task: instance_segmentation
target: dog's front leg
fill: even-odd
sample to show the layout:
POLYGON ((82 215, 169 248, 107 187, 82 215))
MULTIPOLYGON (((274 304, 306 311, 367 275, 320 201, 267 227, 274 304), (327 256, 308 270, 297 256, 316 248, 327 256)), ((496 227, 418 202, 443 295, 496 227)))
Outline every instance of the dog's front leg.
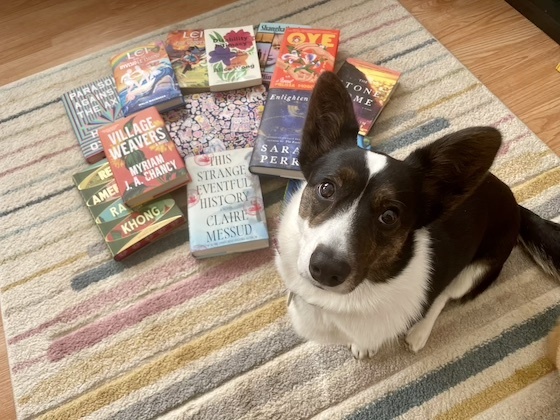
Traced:
POLYGON ((360 360, 373 357, 377 352, 377 350, 364 348, 361 347, 356 344, 351 344, 348 346, 353 355, 355 359, 359 359, 360 360))

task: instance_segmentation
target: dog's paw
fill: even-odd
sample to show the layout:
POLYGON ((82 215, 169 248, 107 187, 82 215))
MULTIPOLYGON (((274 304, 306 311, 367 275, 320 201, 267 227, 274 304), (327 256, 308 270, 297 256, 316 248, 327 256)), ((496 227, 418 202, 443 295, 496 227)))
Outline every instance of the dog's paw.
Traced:
POLYGON ((405 340, 409 349, 413 352, 416 353, 423 349, 426 344, 431 332, 431 328, 430 328, 421 320, 413 325, 408 331, 405 340))
POLYGON ((361 360, 364 359, 373 357, 376 353, 378 351, 370 349, 365 349, 361 348, 354 344, 350 344, 348 347, 352 353, 355 359, 361 360))

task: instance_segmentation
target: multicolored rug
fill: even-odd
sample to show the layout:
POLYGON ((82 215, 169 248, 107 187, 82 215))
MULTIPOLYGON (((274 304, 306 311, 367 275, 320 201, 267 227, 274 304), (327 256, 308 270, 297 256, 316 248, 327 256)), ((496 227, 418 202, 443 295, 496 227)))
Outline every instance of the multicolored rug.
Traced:
MULTIPOLYGON (((468 305, 450 307, 442 314, 425 349, 415 356, 400 342, 367 361, 355 361, 345 348, 321 346, 299 340, 286 318, 284 288, 274 268, 272 249, 197 262, 189 254, 187 229, 175 233, 122 263, 112 261, 70 177, 85 166, 59 96, 65 91, 110 73, 108 59, 113 53, 146 39, 163 39, 170 27, 12 84, 0 90, 1 155, 0 160, 0 294, 17 410, 20 418, 70 419, 79 417, 120 419, 175 418, 217 419, 320 418, 326 419, 437 418, 554 418, 560 411, 560 376, 544 358, 544 337, 560 314, 560 285, 545 275, 520 251, 514 251, 497 285, 468 305)), ((341 29, 340 59, 357 57, 403 71, 401 83, 375 127, 371 140, 378 148, 399 158, 411 150, 456 129, 483 124, 499 127, 506 139, 492 171, 512 186, 520 202, 547 218, 557 218, 560 206, 560 160, 440 44, 395 0, 314 0, 259 2, 244 0, 172 28, 231 26, 264 21, 281 21, 341 29)), ((284 180, 268 180, 263 183, 270 227, 274 232, 281 205, 284 180)))

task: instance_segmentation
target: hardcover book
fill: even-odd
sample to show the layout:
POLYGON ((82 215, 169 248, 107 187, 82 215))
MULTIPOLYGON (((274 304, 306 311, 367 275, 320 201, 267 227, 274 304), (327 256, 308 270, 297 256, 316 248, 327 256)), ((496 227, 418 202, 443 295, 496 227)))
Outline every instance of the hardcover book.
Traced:
POLYGON ((258 52, 259 60, 262 76, 263 84, 268 85, 270 83, 277 59, 284 35, 285 29, 289 27, 300 27, 307 28, 310 26, 305 25, 276 23, 270 23, 266 22, 259 25, 256 35, 256 44, 258 52))
POLYGON ((251 152, 250 147, 203 155, 190 156, 186 157, 186 165, 194 180, 187 185, 188 203, 188 218, 191 252, 193 256, 200 258, 259 249, 269 247, 269 238, 259 177, 248 172, 248 163, 251 152))
POLYGON ((114 122, 123 116, 122 109, 116 89, 114 81, 112 77, 108 76, 91 83, 81 86, 63 94, 61 98, 73 130, 77 138, 85 159, 89 163, 93 163, 102 159, 105 155, 98 136, 98 129, 103 125, 114 122))
POLYGON ((395 89, 399 80, 401 73, 397 71, 379 66, 353 58, 348 58, 340 68, 337 74, 342 81, 352 99, 354 111, 360 127, 359 132, 359 146, 369 149, 369 145, 364 137, 368 134, 377 118, 384 108, 395 89))
POLYGON ((308 105, 312 91, 296 90, 274 89, 269 92, 250 163, 251 173, 303 179, 298 160, 299 151, 302 133, 307 113, 308 105))
POLYGON ((127 116, 146 108, 154 106, 161 112, 185 104, 172 66, 165 49, 165 45, 161 40, 136 47, 125 51, 112 57, 110 61, 115 82, 124 115, 127 116))
POLYGON ((119 261, 174 230, 186 222, 186 218, 172 197, 168 195, 134 210, 125 205, 120 196, 110 167, 107 160, 102 160, 90 166, 85 170, 73 175, 73 180, 104 240, 111 254, 115 260, 119 261))
POLYGON ((166 50, 171 62, 177 78, 179 86, 184 94, 209 91, 208 73, 204 37, 204 30, 200 29, 194 30, 177 30, 169 33, 166 40, 166 50))
POLYGON ((102 128, 99 132, 100 139, 118 187, 119 192, 125 204, 131 207, 135 207, 169 192, 186 184, 190 179, 182 158, 179 154, 174 143, 170 138, 162 118, 155 107, 151 107, 102 128))
POLYGON ((208 60, 208 72, 210 91, 224 91, 254 86, 262 84, 262 79, 254 33, 252 26, 241 26, 243 27, 208 29, 204 31, 206 49, 208 60))
POLYGON ((224 92, 208 92, 186 96, 186 107, 173 110, 166 113, 163 117, 170 135, 182 156, 196 155, 206 153, 211 153, 238 148, 253 147, 258 131, 267 94, 264 85, 224 92))
POLYGON ((333 71, 339 43, 340 30, 326 30, 310 28, 286 28, 270 85, 271 89, 281 88, 283 89, 312 90, 320 74, 324 71, 333 71))

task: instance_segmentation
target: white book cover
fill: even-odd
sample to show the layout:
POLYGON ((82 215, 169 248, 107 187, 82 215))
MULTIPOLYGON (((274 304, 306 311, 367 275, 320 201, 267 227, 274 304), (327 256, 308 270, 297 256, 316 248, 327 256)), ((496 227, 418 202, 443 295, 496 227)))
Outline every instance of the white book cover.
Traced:
POLYGON ((209 84, 211 91, 221 91, 244 88, 262 84, 262 78, 254 31, 252 26, 240 26, 242 27, 208 29, 204 31, 207 59, 209 84))
POLYGON ((269 238, 259 177, 249 172, 248 166, 253 148, 240 148, 214 153, 189 156, 184 160, 192 180, 187 186, 188 202, 188 220, 191 252, 195 257, 200 258, 265 248, 269 246, 269 238))

